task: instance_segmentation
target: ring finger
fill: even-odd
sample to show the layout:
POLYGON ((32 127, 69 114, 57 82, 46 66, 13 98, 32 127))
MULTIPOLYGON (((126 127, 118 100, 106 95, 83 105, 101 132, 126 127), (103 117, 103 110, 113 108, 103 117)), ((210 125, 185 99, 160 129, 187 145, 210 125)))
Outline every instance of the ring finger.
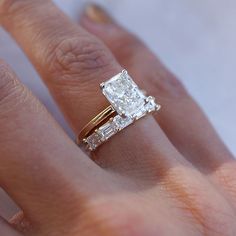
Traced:
POLYGON ((176 147, 186 158, 200 169, 207 172, 211 169, 213 169, 225 162, 232 160, 232 157, 219 138, 209 122, 199 107, 172 73, 169 72, 156 57, 140 40, 117 24, 103 9, 96 5, 91 5, 86 8, 85 14, 81 18, 80 22, 87 30, 100 38, 106 44, 116 57, 120 63, 130 70, 131 74, 134 75, 138 82, 144 86, 148 91, 156 96, 163 106, 162 112, 156 116, 158 122, 168 137, 176 147))

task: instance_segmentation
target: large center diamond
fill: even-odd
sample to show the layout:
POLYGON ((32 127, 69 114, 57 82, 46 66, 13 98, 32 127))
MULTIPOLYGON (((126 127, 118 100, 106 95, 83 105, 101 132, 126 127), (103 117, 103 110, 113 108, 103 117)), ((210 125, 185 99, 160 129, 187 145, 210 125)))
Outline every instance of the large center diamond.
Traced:
POLYGON ((123 115, 127 117, 135 117, 145 105, 145 96, 135 83, 127 73, 123 72, 113 77, 113 78, 102 84, 102 87, 103 93, 117 112, 119 115, 123 115))

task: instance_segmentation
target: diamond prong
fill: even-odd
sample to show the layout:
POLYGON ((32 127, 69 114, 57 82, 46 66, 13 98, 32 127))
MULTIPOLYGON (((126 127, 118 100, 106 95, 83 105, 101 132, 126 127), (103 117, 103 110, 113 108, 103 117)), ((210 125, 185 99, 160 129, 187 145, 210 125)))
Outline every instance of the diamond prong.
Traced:
POLYGON ((157 104, 156 107, 156 111, 159 111, 161 109, 161 105, 157 104))
POLYGON ((121 116, 122 118, 126 118, 126 116, 125 112, 121 112, 121 116))
POLYGON ((105 83, 104 82, 100 84, 100 88, 103 90, 105 87, 105 83))
POLYGON ((132 114, 134 115, 131 115, 131 119, 134 120, 136 119, 136 114, 132 114))
POLYGON ((88 144, 87 139, 84 138, 83 141, 83 143, 88 144))
POLYGON ((147 102, 149 102, 151 100, 155 101, 155 98, 151 96, 149 96, 144 100, 147 102))
POLYGON ((125 76, 128 74, 127 70, 123 69, 125 70, 122 70, 122 75, 126 75, 125 76))
POLYGON ((85 146, 86 144, 86 149, 90 151, 93 151, 89 144, 87 139, 83 139, 83 142, 85 146))

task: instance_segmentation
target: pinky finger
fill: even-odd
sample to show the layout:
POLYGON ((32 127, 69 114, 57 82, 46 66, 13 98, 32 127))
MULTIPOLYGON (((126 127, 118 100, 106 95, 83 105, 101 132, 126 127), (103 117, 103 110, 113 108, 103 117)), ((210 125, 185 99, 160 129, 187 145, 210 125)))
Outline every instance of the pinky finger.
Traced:
POLYGON ((11 226, 11 225, 2 218, 0 216, 0 235, 3 236, 23 236, 23 235, 19 233, 12 227, 11 226))

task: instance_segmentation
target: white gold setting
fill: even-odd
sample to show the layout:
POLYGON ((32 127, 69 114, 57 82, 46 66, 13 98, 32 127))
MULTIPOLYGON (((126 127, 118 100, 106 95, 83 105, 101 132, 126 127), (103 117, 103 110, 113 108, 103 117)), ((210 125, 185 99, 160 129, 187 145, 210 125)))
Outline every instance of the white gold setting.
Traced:
POLYGON ((122 130, 134 123, 135 121, 140 119, 150 113, 160 110, 161 106, 157 104, 154 97, 145 95, 145 92, 140 89, 139 88, 129 75, 125 70, 120 73, 109 80, 105 82, 100 85, 102 91, 105 96, 117 113, 115 117, 111 119, 100 127, 93 133, 84 140, 84 142, 87 146, 90 151, 94 151, 102 144, 108 140, 113 136, 122 130))

